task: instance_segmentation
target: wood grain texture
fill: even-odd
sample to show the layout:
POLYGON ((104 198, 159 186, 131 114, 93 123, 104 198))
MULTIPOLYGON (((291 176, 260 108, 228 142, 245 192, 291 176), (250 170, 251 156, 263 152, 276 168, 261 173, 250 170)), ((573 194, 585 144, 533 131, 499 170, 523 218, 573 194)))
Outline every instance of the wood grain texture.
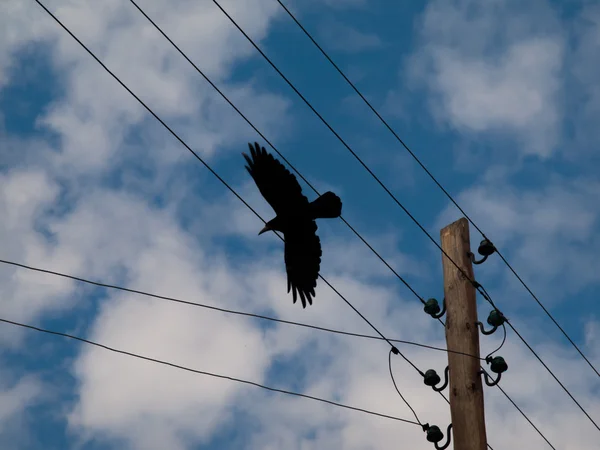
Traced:
MULTIPOLYGON (((449 374, 450 382, 449 387, 451 414, 453 426, 453 442, 455 450, 486 450, 486 437, 482 380, 478 372, 480 368, 480 360, 455 353, 448 353, 449 374)), ((442 254, 445 302, 446 301, 446 331, 447 349, 479 356, 479 332, 476 324, 477 320, 476 292, 474 287, 448 258, 442 254)), ((462 218, 441 230, 441 246, 448 256, 474 281, 472 264, 468 254, 470 248, 468 220, 462 218)))

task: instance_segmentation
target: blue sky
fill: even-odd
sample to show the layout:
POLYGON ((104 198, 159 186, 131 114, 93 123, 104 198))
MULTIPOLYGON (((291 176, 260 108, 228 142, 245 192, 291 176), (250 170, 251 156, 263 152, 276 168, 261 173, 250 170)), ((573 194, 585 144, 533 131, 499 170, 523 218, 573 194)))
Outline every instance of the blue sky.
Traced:
MULTIPOLYGON (((502 252, 596 367, 600 367, 598 315, 600 196, 598 145, 600 110, 600 7, 589 1, 516 0, 395 2, 357 0, 287 1, 286 5, 502 252)), ((33 1, 7 0, 0 7, 0 258, 98 281, 221 307, 372 335, 373 331, 323 282, 318 283, 315 303, 304 310, 287 295, 281 242, 272 234, 256 236, 263 224, 147 112, 33 1)), ((418 427, 132 359, 72 341, 1 324, 0 439, 3 448, 169 449, 343 449, 432 448, 418 427)), ((387 368, 387 346, 381 342, 310 331, 94 287, 4 265, 0 268, 1 318, 73 334, 141 355, 411 419, 411 412, 395 392, 387 368)), ((343 199, 343 215, 423 298, 444 296, 439 251, 210 0, 138 1, 141 6, 318 191, 334 190, 343 199)), ((249 140, 266 144, 128 1, 48 0, 44 4, 267 220, 274 216, 245 170, 242 155, 249 140)), ((354 93, 275 0, 227 1, 220 3, 436 240, 442 227, 461 217, 459 212, 354 93)), ((418 299, 338 220, 322 220, 318 227, 323 247, 322 274, 388 337, 445 347, 443 328, 424 315, 418 299)), ((595 421, 600 422, 599 380, 496 255, 475 270, 478 281, 595 421)), ((598 431, 511 331, 500 353, 510 365, 501 385, 556 448, 592 448, 598 431)), ((550 448, 497 389, 485 388, 487 438, 492 448, 550 448)), ((451 418, 447 406, 400 357, 392 359, 396 383, 422 420, 445 429, 451 418)), ((444 352, 399 346, 421 370, 443 370, 448 361, 444 352)), ((496 348, 502 336, 481 337, 483 355, 496 348)), ((484 321, 490 308, 480 303, 479 316, 484 321)), ((471 226, 472 246, 482 238, 471 226)))

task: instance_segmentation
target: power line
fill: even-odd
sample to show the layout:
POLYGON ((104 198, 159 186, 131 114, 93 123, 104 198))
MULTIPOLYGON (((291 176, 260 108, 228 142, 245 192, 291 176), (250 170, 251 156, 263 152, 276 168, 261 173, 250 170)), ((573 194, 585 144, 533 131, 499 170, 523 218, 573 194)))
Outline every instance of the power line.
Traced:
MULTIPOLYGON (((475 283, 457 264, 443 249, 431 235, 410 212, 383 183, 344 140, 312 105, 287 78, 262 50, 224 9, 217 0, 212 0, 215 4, 226 16, 230 21, 244 36, 269 64, 304 102, 323 123, 338 139, 344 146, 371 175, 388 194, 394 201, 427 236, 432 243, 444 254, 471 283, 475 283)), ((578 402, 576 402, 599 431, 600 427, 596 424, 578 402)), ((551 371, 547 365, 543 364, 546 369, 551 373, 556 380, 558 380, 551 371)), ((571 398, 575 399, 566 389, 562 383, 559 383, 568 393, 571 398)), ((528 348, 532 350, 530 346, 526 344, 528 348)))
MULTIPOLYGON (((312 185, 287 159, 256 127, 211 80, 180 48, 146 13, 134 0, 129 0, 136 8, 161 34, 194 68, 222 97, 271 147, 300 177, 317 195, 321 195, 312 185)), ((423 303, 425 302, 421 297, 379 254, 345 219, 341 216, 340 218, 364 243, 417 297, 423 303)), ((341 332, 336 330, 327 329, 320 327, 315 327, 308 325, 295 323, 287 321, 280 321, 280 322, 302 326, 306 326, 324 331, 355 336, 368 337, 364 335, 358 335, 354 333, 341 332)), ((400 355, 422 375, 422 373, 411 361, 407 359, 400 352, 400 355)), ((280 3, 304 31, 308 34, 302 26, 288 10, 284 5, 280 3)), ((263 319, 279 321, 279 320, 264 316, 252 315, 263 319)), ((453 353, 458 353, 455 351, 445 349, 437 348, 435 349, 453 353)), ((467 356, 483 359, 474 355, 470 355, 459 352, 467 356)), ((448 399, 440 392, 438 393, 449 403, 448 399)), ((398 389, 392 374, 392 379, 397 391, 398 389)), ((346 78, 336 65, 331 61, 341 74, 346 78)), ((323 51, 313 39, 309 36, 317 46, 323 51)), ((504 338, 506 338, 506 331, 504 327, 504 338)), ((382 338, 372 336, 370 338, 380 339, 382 338)), ((390 340, 393 342, 403 342, 398 340, 390 340)), ((438 321, 444 325, 440 318, 438 321)), ((362 93, 356 92, 362 97, 362 93)), ((347 81, 354 87, 349 80, 347 81)), ((426 348, 432 348, 430 345, 426 348)), ((500 346, 501 348, 504 340, 500 346)), ((330 58, 325 54, 328 59, 330 58)), ((512 399, 509 399, 512 403, 512 399)), ((488 443, 488 447, 491 448, 488 443)), ((223 11, 226 15, 227 13, 223 11)), ((240 313, 246 315, 248 314, 240 313)), ((391 374, 391 365, 390 372, 391 374)))
MULTIPOLYGON (((134 0, 129 0, 136 8, 155 28, 193 67, 221 96, 244 120, 283 160, 307 185, 311 189, 320 197, 320 193, 289 161, 264 135, 221 90, 180 48, 146 13, 134 0)), ((412 287, 361 235, 342 215, 340 218, 348 227, 381 261, 421 302, 426 303, 423 299, 412 287)))
MULTIPOLYGON (((129 0, 134 6, 155 28, 184 58, 221 96, 261 137, 261 138, 267 142, 270 146, 311 189, 318 195, 321 194, 317 190, 256 127, 210 79, 180 48, 146 13, 134 0, 129 0)), ((354 233, 395 275, 424 305, 425 301, 387 262, 341 215, 340 218, 354 233)), ((395 351, 402 357, 422 376, 425 376, 416 366, 397 349, 393 345, 389 352, 395 351)), ((412 407, 406 401, 398 389, 392 374, 390 365, 390 372, 395 388, 412 411, 412 407)), ((464 354, 468 356, 482 359, 478 356, 464 354)), ((440 395, 449 403, 441 391, 440 395)), ((436 319, 443 325, 444 325, 440 318, 436 319)), ((228 14, 221 9, 226 15, 228 14)), ((487 445, 492 450, 491 446, 487 445)))
MULTIPOLYGON (((265 224, 264 219, 247 203, 201 158, 161 119, 114 74, 90 50, 59 20, 38 0, 34 0, 66 31, 117 81, 143 106, 172 134, 214 175, 265 224)), ((388 339, 380 333, 378 329, 371 324, 352 304, 323 277, 320 275, 318 276, 335 292, 380 335, 382 339, 386 341, 392 347, 394 347, 388 339)), ((276 233, 279 238, 283 240, 280 235, 276 233)))
MULTIPOLYGON (((157 115, 132 91, 92 52, 53 14, 38 0, 34 0, 72 37, 124 88, 175 137, 207 168, 240 200, 264 223, 266 222, 248 203, 243 200, 241 196, 232 188, 195 152, 157 115)), ((363 319, 368 324, 380 335, 382 339, 386 341, 395 352, 401 355, 405 360, 409 361, 385 336, 330 283, 321 275, 318 276, 363 319)), ((276 234, 283 242, 284 240, 280 235, 276 233, 276 234)), ((129 354, 133 357, 138 355, 129 354)))
POLYGON ((176 368, 182 370, 198 374, 219 378, 250 385, 271 391, 285 394, 309 399, 325 403, 335 406, 361 412, 367 414, 417 425, 421 425, 419 423, 409 420, 368 410, 347 405, 308 395, 271 387, 254 382, 237 378, 194 369, 165 361, 121 350, 86 339, 65 333, 49 330, 34 326, 0 318, 0 322, 6 323, 29 329, 48 334, 64 337, 75 340, 113 352, 144 360, 176 368))
POLYGON ((212 0, 215 4, 226 16, 230 21, 244 36, 269 64, 302 100, 321 121, 334 135, 355 158, 369 173, 394 201, 427 236, 450 261, 462 272, 459 266, 451 259, 437 242, 421 224, 396 197, 385 185, 379 178, 364 162, 344 140, 302 94, 280 70, 262 50, 224 9, 216 0, 212 0))
MULTIPOLYGON (((149 293, 150 292, 127 288, 121 286, 93 281, 83 278, 51 270, 39 268, 11 261, 0 259, 0 263, 51 275, 65 278, 84 283, 104 288, 112 289, 154 298, 221 312, 234 315, 238 315, 290 325, 307 328, 330 333, 367 339, 380 340, 384 340, 379 336, 368 335, 344 331, 276 318, 264 315, 233 310, 180 299, 172 297, 149 293)), ((390 342, 399 343, 445 352, 455 353, 483 360, 483 358, 461 352, 405 340, 395 339, 389 339, 390 342)))
MULTIPOLYGON (((351 81, 299 21, 281 0, 276 0, 290 17, 298 26, 349 85, 404 148, 442 191, 446 196, 458 209, 469 222, 474 226, 484 239, 488 239, 485 234, 455 200, 452 195, 448 192, 408 146, 388 123, 351 81)), ((497 247, 496 252, 505 264, 547 315, 597 375, 600 377, 600 373, 571 338, 517 273, 501 253, 497 247)))
MULTIPOLYGON (((78 43, 125 89, 156 119, 189 151, 231 192, 264 223, 266 222, 229 184, 222 178, 175 132, 149 107, 126 85, 80 40, 48 9, 38 0, 33 0, 39 5, 78 43)), ((375 332, 392 347, 394 346, 383 334, 332 285, 319 273, 319 278, 323 281, 368 324, 373 328, 375 332)), ((278 233, 275 233, 280 240, 285 241, 278 233)))
MULTIPOLYGON (((221 96, 273 149, 298 175, 318 196, 319 192, 287 159, 228 98, 210 79, 180 48, 146 13, 134 0, 129 0, 134 6, 155 28, 184 58, 221 96)), ((423 299, 387 262, 341 215, 340 218, 350 229, 394 274, 422 303, 426 303, 423 299)), ((394 346, 389 350, 395 349, 401 357, 402 357, 422 376, 424 375, 417 367, 396 348, 394 346)), ((396 389, 405 402, 407 401, 400 394, 392 375, 392 380, 396 389)), ((481 358, 473 355, 467 355, 472 357, 481 358)), ((438 319, 442 324, 441 319, 438 319)))
MULTIPOLYGON (((195 152, 189 147, 185 141, 180 137, 130 89, 90 50, 55 16, 39 0, 35 0, 57 23, 87 51, 117 82, 125 89, 182 144, 187 149, 207 168, 245 205, 264 223, 266 222, 248 203, 244 201, 242 197, 223 179, 195 152)), ((330 283, 323 276, 319 274, 319 278, 324 282, 349 306, 384 340, 405 359, 408 360, 367 318, 330 283)), ((285 242, 283 238, 277 233, 275 233, 279 239, 285 242)))
MULTIPOLYGON (((58 19, 38 0, 34 0, 72 37, 125 89, 172 134, 183 145, 245 205, 264 223, 264 219, 246 202, 195 152, 158 116, 135 94, 105 65, 58 19)), ((367 318, 363 315, 333 286, 322 276, 318 276, 366 322, 391 346, 395 348, 391 343, 367 318)), ((420 224, 387 189, 382 183, 378 180, 382 186, 396 201, 400 206, 444 254, 446 253, 420 224)), ((326 122, 324 122, 340 140, 342 139, 326 122)), ((458 269, 462 271, 450 257, 449 259, 458 269)), ((235 22, 233 22, 244 35, 247 36, 239 27, 235 22)), ((342 140, 348 149, 354 154, 344 141, 342 140)), ((276 233, 277 236, 283 241, 282 237, 276 233)), ((323 120, 321 116, 315 111, 314 112, 323 120)), ((223 12, 233 21, 225 11, 223 12)), ((249 37, 248 39, 256 46, 249 37)), ((265 57, 264 53, 257 48, 265 57)), ((357 157, 361 163, 360 158, 357 157)), ((365 165, 366 169, 370 171, 365 165)), ((296 89, 291 85, 294 90, 296 89)))
POLYGON ((507 335, 506 327, 504 323, 502 325, 503 333, 503 337, 501 343, 497 348, 490 352, 486 356, 483 360, 487 361, 487 359, 493 355, 493 354, 498 352, 504 345, 506 341, 507 335))
POLYGON ((388 355, 388 363, 390 376, 393 382, 394 387, 398 394, 408 407, 410 409, 419 425, 423 425, 419 418, 418 417, 414 409, 401 393, 397 385, 393 374, 391 358, 393 351, 391 348, 388 355))

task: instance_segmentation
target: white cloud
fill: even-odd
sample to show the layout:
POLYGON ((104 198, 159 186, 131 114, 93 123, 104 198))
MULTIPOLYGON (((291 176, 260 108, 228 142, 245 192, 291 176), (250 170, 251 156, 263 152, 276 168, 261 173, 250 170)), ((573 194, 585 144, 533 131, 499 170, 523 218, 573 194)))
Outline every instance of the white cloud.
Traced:
POLYGON ((500 0, 482 3, 469 0, 458 0, 451 2, 431 1, 425 10, 420 31, 420 45, 405 66, 414 85, 426 87, 431 94, 430 109, 435 118, 465 134, 479 136, 482 132, 508 133, 518 139, 520 154, 547 157, 554 153, 561 138, 561 72, 563 64, 564 39, 549 6, 543 1, 532 2, 525 7, 519 2, 500 0))
MULTIPOLYGON (((73 268, 73 261, 68 259, 53 258, 49 251, 48 245, 39 228, 43 223, 49 209, 58 199, 59 189, 56 183, 42 170, 17 170, 0 175, 0 214, 3 219, 0 224, 0 232, 4 237, 2 247, 3 258, 27 264, 48 264, 68 270, 73 268)), ((68 294, 71 289, 71 283, 49 275, 39 276, 11 267, 3 266, 0 277, 0 294, 2 298, 3 312, 16 320, 30 321, 38 317, 41 313, 54 308, 63 308, 69 304, 68 294)), ((10 342, 22 333, 14 329, 2 327, 1 334, 10 342)))
MULTIPOLYGON (((113 1, 109 2, 49 2, 48 7, 126 84, 151 108, 186 138, 196 141, 203 136, 204 146, 192 145, 202 154, 211 155, 216 145, 230 144, 250 133, 237 115, 184 59, 129 2, 113 1)), ((61 136, 61 157, 52 159, 57 171, 88 173, 111 167, 120 157, 118 149, 133 126, 141 125, 148 116, 144 109, 113 79, 63 30, 35 4, 23 10, 13 1, 6 6, 11 14, 2 16, 9 22, 39 22, 41 31, 35 33, 9 26, 5 33, 10 37, 0 50, 5 60, 19 48, 42 39, 51 44, 52 63, 66 87, 64 97, 54 102, 38 123, 61 136)), ((160 6, 160 2, 146 1, 139 4, 211 79, 232 95, 242 110, 258 111, 257 125, 269 127, 265 131, 277 132, 274 117, 278 118, 277 124, 285 123, 286 102, 270 94, 262 95, 250 85, 229 87, 223 85, 234 63, 254 55, 254 49, 211 1, 199 2, 182 1, 160 6), (276 114, 268 118, 260 110, 273 109, 276 114)), ((271 2, 257 0, 252 2, 223 2, 223 6, 246 31, 257 40, 265 36, 270 21, 280 9, 271 2)), ((160 156, 163 150, 154 152, 150 146, 153 155, 160 156)), ((152 118, 152 127, 160 126, 152 118)), ((164 163, 171 161, 167 153, 164 163)), ((3 75, 10 65, 8 60, 3 75)), ((32 28, 23 24, 22 29, 32 28)))
POLYGON ((11 385, 4 380, 6 373, 2 373, 2 390, 0 393, 0 429, 3 434, 8 432, 3 425, 8 421, 20 415, 37 400, 41 392, 42 386, 38 379, 31 377, 26 377, 22 378, 15 383, 11 385))
POLYGON ((33 376, 25 376, 15 381, 15 378, 9 370, 3 370, 0 374, 0 445, 4 448, 26 449, 31 443, 32 439, 29 428, 31 423, 27 414, 29 408, 38 404, 44 395, 43 390, 43 385, 37 377, 33 376))
MULTIPOLYGON (((24 169, 22 160, 1 176, 2 244, 8 258, 104 281, 116 281, 129 287, 240 310, 262 312, 318 325, 373 334, 372 330, 320 280, 314 306, 303 311, 286 292, 281 243, 272 236, 256 237, 259 222, 226 192, 217 198, 203 189, 209 176, 204 170, 193 190, 186 184, 190 179, 170 166, 181 160, 170 153, 177 144, 147 125, 146 116, 95 63, 52 24, 44 14, 38 14, 32 32, 10 25, 11 40, 0 51, 3 71, 20 47, 44 39, 64 90, 42 121, 61 138, 58 146, 41 161, 24 169), (130 176, 124 186, 110 188, 98 180, 103 173, 130 170, 146 165, 160 169, 160 175, 145 177, 130 176), (233 256, 222 240, 237 238, 239 251, 252 251, 252 259, 233 256), (157 191, 164 195, 166 207, 152 205, 157 191), (144 135, 138 140, 126 139, 135 132, 144 135), (133 156, 142 154, 147 158, 139 162, 133 156), (165 183, 175 177, 180 184, 165 183)), ((395 392, 387 371, 387 346, 378 341, 366 341, 247 319, 127 294, 109 293, 91 318, 78 313, 92 300, 83 295, 74 302, 75 284, 11 268, 3 272, 2 313, 31 323, 69 305, 78 327, 89 322, 80 334, 111 346, 195 368, 287 388, 410 419, 412 415, 395 392)), ((61 411, 70 406, 69 422, 75 437, 109 442, 120 448, 193 448, 208 442, 219 429, 242 435, 230 448, 365 448, 429 447, 420 428, 311 402, 128 358, 93 347, 83 347, 73 364, 75 403, 61 403, 61 411)), ((166 118, 209 157, 247 136, 212 98, 196 74, 123 2, 50 2, 57 14, 166 118)), ((352 259, 366 262, 366 255, 352 244, 327 239, 322 274, 387 335, 442 346, 441 327, 423 314, 421 304, 378 282, 376 267, 361 268, 352 259)), ((521 201, 517 193, 504 200, 488 187, 470 197, 489 212, 504 240, 518 240, 514 223, 542 226, 547 238, 577 233, 584 242, 597 216, 587 210, 598 193, 594 183, 583 182, 550 191, 552 200, 534 192, 521 201), (570 223, 552 205, 557 199, 570 217, 579 221, 570 223), (543 220, 531 211, 539 210, 543 220)), ((141 3, 189 53, 217 79, 227 81, 235 64, 253 54, 236 31, 205 2, 141 3)), ((511 367, 502 384, 557 445, 591 448, 594 436, 558 388, 543 375, 522 348, 511 342, 502 352, 511 367), (577 437, 560 431, 559 422, 581 427, 577 437)), ((494 447, 505 438, 511 447, 545 448, 545 444, 494 390, 485 390, 490 441, 494 447)), ((401 358, 393 358, 393 370, 400 388, 423 420, 446 428, 450 418, 446 405, 401 358)), ((229 91, 275 132, 284 129, 286 101, 249 84, 229 85, 229 91)), ((576 364, 560 347, 548 345, 544 353, 595 415, 600 403, 588 373, 569 374, 566 369, 576 364)), ((275 14, 276 2, 222 2, 253 36, 264 37, 275 14)), ((446 363, 446 354, 398 345, 423 370, 433 366, 441 373, 446 363)), ((409 271, 408 256, 393 251, 399 239, 392 235, 372 239, 404 270, 409 271)), ((273 214, 247 178, 238 190, 268 218, 273 214)), ((0 15, 2 23, 28 24, 30 11, 18 2, 7 2, 10 20, 0 15)), ((27 406, 36 392, 32 387, 6 400, 7 417, 27 406)), ((563 269, 548 258, 545 277, 563 269)), ((486 349, 499 340, 494 337, 481 344, 486 349)), ((590 348, 597 338, 588 332, 590 348)))
MULTIPOLYGON (((188 448, 176 437, 183 432, 191 437, 205 439, 231 415, 231 405, 242 386, 235 383, 183 372, 96 349, 87 349, 76 364, 76 372, 81 381, 78 404, 71 417, 72 424, 88 432, 103 432, 109 435, 128 438, 134 448, 164 448, 164 438, 170 443, 169 448, 188 448), (106 410, 115 411, 107 416, 106 410)), ((99 341, 123 349, 201 370, 230 375, 243 374, 247 378, 258 381, 270 355, 262 343, 261 334, 258 329, 242 322, 228 320, 198 311, 194 312, 163 302, 153 302, 142 299, 120 298, 116 302, 107 306, 97 320, 93 337, 99 341)), ((188 292, 192 291, 189 275, 180 277, 188 292)), ((200 295, 186 295, 199 301, 207 301, 207 295, 198 290, 200 295)), ((179 290, 171 290, 170 295, 181 295, 179 290)), ((162 283, 162 288, 171 287, 168 283, 162 283)))

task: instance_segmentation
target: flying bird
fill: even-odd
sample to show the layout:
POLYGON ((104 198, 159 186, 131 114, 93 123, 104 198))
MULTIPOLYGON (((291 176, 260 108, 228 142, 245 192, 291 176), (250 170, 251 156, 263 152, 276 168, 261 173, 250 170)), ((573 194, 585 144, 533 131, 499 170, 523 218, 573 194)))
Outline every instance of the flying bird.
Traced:
POLYGON ((304 309, 307 301, 311 306, 319 272, 322 253, 320 239, 316 234, 317 228, 315 218, 336 218, 341 215, 342 203, 339 197, 332 192, 326 192, 310 203, 302 193, 302 189, 295 176, 288 169, 256 142, 253 147, 249 142, 250 155, 242 153, 248 164, 246 168, 254 180, 261 194, 274 210, 276 217, 268 222, 258 235, 268 231, 278 231, 283 233, 285 242, 284 255, 287 277, 287 292, 292 291, 294 305, 299 294, 304 309))

